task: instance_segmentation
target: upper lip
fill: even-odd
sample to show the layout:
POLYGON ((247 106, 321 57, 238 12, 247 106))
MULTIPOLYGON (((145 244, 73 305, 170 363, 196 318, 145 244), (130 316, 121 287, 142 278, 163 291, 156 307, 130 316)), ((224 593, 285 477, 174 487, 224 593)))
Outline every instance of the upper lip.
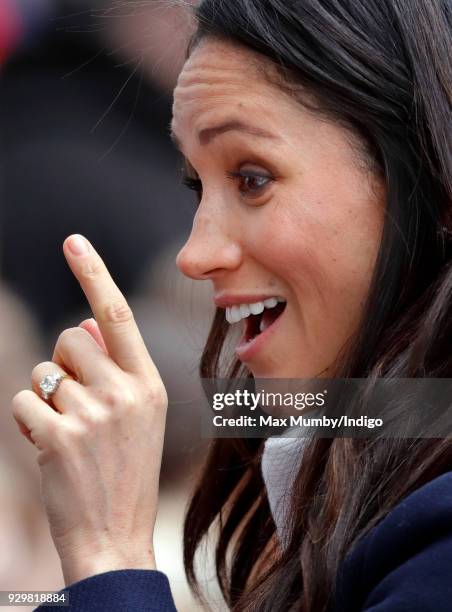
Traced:
POLYGON ((217 307, 224 308, 230 307, 235 305, 256 303, 257 302, 262 302, 268 298, 277 297, 284 297, 276 292, 271 294, 218 294, 214 296, 214 302, 217 307))

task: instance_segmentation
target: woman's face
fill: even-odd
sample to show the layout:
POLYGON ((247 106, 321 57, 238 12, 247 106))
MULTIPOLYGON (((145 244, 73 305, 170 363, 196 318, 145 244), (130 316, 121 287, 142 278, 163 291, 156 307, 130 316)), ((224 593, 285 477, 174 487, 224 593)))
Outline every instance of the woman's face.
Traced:
POLYGON ((172 129, 187 162, 190 174, 202 182, 202 198, 194 219, 191 235, 177 256, 177 265, 184 274, 195 279, 212 281, 215 304, 225 309, 225 315, 234 325, 243 327, 243 336, 235 351, 256 378, 304 378, 333 375, 331 365, 346 341, 357 327, 368 290, 380 240, 384 210, 384 191, 366 168, 348 131, 309 112, 277 86, 269 84, 256 67, 257 53, 213 39, 205 39, 192 53, 181 72, 174 93, 172 129), (273 309, 271 297, 281 300, 273 309))

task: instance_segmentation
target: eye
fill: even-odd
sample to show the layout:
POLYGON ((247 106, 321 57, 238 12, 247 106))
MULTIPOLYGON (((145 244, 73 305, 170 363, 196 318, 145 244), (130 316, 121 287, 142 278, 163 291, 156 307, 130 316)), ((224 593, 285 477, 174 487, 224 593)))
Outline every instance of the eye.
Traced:
POLYGON ((197 196, 198 206, 201 201, 202 197, 202 185, 201 180, 186 175, 182 177, 182 184, 191 190, 195 191, 197 196))
MULTIPOLYGON (((248 198, 258 197, 265 189, 269 183, 273 182, 274 179, 270 176, 264 175, 256 171, 248 170, 249 171, 241 170, 240 171, 228 172, 226 174, 227 178, 238 182, 241 195, 248 198)), ((198 204, 201 202, 203 190, 201 179, 185 174, 182 178, 182 184, 191 190, 195 191, 197 195, 198 204)))
POLYGON ((270 176, 262 174, 256 171, 248 170, 242 170, 234 172, 228 172, 227 177, 233 180, 238 180, 240 193, 245 197, 251 198, 259 196, 274 179, 270 176))
POLYGON ((183 176, 182 180, 182 184, 189 188, 189 189, 193 190, 197 192, 202 192, 202 184, 200 179, 196 179, 192 177, 188 176, 183 176))

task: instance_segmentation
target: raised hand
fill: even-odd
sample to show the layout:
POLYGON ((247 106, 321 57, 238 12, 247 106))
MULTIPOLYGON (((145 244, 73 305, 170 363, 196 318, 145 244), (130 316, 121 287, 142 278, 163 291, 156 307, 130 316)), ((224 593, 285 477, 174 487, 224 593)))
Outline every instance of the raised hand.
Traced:
POLYGON ((74 234, 65 240, 63 250, 69 265, 84 291, 95 318, 83 322, 81 326, 64 330, 58 338, 51 361, 38 364, 32 371, 32 390, 22 390, 12 399, 12 411, 21 431, 39 450, 37 457, 41 472, 41 491, 55 545, 61 560, 66 585, 98 573, 118 569, 154 569, 153 534, 157 508, 159 479, 167 404, 167 394, 160 376, 147 350, 126 300, 114 282, 101 258, 85 238, 74 234), (45 376, 57 372, 69 374, 46 402, 38 385, 45 376))

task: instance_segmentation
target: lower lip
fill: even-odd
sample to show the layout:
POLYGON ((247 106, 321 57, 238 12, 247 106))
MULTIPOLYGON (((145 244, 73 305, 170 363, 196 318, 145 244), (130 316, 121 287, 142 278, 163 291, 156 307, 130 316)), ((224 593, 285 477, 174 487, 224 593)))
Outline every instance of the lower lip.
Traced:
POLYGON ((246 362, 252 360, 278 329, 281 320, 287 311, 288 305, 286 307, 276 320, 267 328, 253 339, 250 341, 246 341, 244 334, 239 344, 235 350, 237 356, 242 362, 246 362))

